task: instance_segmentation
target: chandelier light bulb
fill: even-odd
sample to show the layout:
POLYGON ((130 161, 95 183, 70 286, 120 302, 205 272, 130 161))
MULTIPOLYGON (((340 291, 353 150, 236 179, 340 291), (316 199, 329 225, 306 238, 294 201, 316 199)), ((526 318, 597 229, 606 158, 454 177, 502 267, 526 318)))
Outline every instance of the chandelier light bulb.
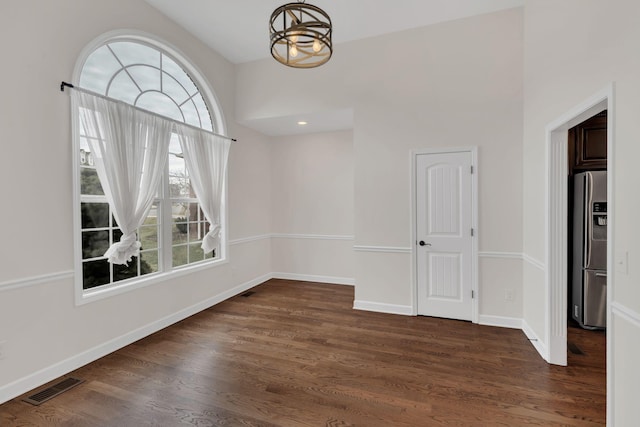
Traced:
POLYGON ((289 0, 289 2, 275 9, 271 16, 269 23, 270 51, 274 59, 283 64, 295 68, 314 68, 326 63, 331 57, 333 52, 332 39, 333 30, 330 16, 323 10, 302 0, 289 0))
POLYGON ((315 37, 312 47, 313 51, 316 52, 316 53, 321 51, 322 49, 322 45, 318 39, 316 38, 315 37))

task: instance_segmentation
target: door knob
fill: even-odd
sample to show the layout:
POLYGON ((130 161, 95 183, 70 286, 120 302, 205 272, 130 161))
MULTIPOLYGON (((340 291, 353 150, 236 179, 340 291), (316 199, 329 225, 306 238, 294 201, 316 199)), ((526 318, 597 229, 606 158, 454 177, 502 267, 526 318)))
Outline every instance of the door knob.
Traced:
POLYGON ((420 246, 431 246, 431 244, 429 243, 425 243, 425 242, 421 240, 419 243, 420 246))

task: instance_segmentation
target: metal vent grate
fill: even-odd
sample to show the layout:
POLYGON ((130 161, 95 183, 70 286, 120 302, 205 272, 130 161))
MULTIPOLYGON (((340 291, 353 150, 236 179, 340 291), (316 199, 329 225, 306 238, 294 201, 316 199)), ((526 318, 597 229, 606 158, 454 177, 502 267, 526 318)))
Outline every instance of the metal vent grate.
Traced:
POLYGON ((256 293, 253 291, 249 291, 244 293, 240 296, 245 297, 249 297, 254 294, 256 293))
POLYGON ((84 380, 72 377, 69 377, 49 387, 23 399, 24 401, 37 406, 68 390, 85 381, 84 380))

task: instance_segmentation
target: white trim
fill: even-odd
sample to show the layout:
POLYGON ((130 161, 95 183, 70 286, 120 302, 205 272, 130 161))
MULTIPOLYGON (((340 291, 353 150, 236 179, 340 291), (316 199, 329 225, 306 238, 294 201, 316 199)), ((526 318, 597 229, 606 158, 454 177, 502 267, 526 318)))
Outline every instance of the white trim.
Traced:
POLYGON ((525 253, 523 253, 523 260, 533 266, 540 270, 545 271, 546 271, 546 266, 543 262, 536 259, 532 257, 525 253))
POLYGON ((339 240, 350 241, 354 240, 354 236, 350 235, 330 235, 308 234, 292 234, 278 233, 271 234, 271 238, 288 239, 303 239, 326 240, 339 240))
POLYGON ((631 324, 637 328, 640 328, 640 313, 637 312, 628 307, 625 306, 617 302, 614 302, 611 304, 612 314, 624 319, 631 324))
POLYGON ((478 256, 482 258, 488 258, 511 259, 515 259, 524 260, 524 254, 516 252, 506 252, 486 251, 482 251, 478 252, 478 256))
POLYGON ((268 234, 263 234, 265 235, 259 235, 236 239, 229 241, 229 246, 235 245, 252 242, 257 241, 270 239, 272 235, 268 234))
POLYGON ((502 316, 480 315, 479 318, 479 324, 487 326, 491 326, 507 328, 522 330, 522 326, 523 322, 521 318, 506 317, 502 316))
MULTIPOLYGON (((614 90, 613 83, 603 89, 547 125, 545 129, 546 139, 545 177, 546 181, 545 245, 546 249, 545 262, 546 266, 545 289, 546 296, 545 315, 546 328, 545 337, 549 352, 547 359, 552 364, 567 365, 567 338, 566 334, 567 324, 567 295, 568 291, 567 274, 567 246, 568 232, 567 209, 567 189, 566 178, 568 170, 567 151, 567 130, 604 109, 608 110, 607 148, 608 152, 608 170, 613 170, 613 152, 614 90)), ((610 302, 613 279, 612 251, 615 234, 613 231, 614 217, 613 209, 612 172, 608 177, 608 200, 609 214, 607 251, 609 276, 607 290, 610 302)))
MULTIPOLYGON (((427 154, 460 153, 468 152, 471 156, 471 164, 473 171, 471 178, 472 193, 471 220, 471 227, 475 232, 472 239, 471 264, 472 262, 471 285, 472 292, 475 296, 472 300, 472 323, 479 323, 479 302, 480 298, 479 285, 479 244, 478 246, 479 238, 478 216, 479 208, 478 201, 479 197, 478 186, 478 175, 479 171, 478 162, 478 146, 469 146, 467 147, 433 148, 428 148, 413 150, 410 153, 410 171, 411 175, 410 182, 411 216, 410 232, 412 242, 417 242, 417 197, 416 188, 417 170, 416 166, 417 162, 417 156, 427 154)), ((418 300, 417 253, 415 245, 409 248, 412 254, 411 261, 412 297, 412 314, 418 314, 418 300)))
POLYGON ((321 240, 329 240, 352 241, 354 240, 354 236, 350 235, 331 235, 309 234, 298 234, 276 233, 269 234, 266 234, 246 237, 244 238, 235 239, 229 242, 229 245, 235 245, 254 241, 274 238, 283 239, 298 239, 321 240))
POLYGON ((15 289, 28 287, 36 285, 44 284, 67 279, 73 279, 74 275, 74 271, 72 270, 42 275, 29 277, 13 280, 2 282, 0 284, 0 291, 5 291, 15 289))
POLYGON ((374 246, 354 245, 353 247, 354 251, 361 252, 367 252, 390 253, 406 253, 411 254, 413 250, 409 247, 400 247, 378 246, 374 246))
POLYGON ((353 309, 358 310, 377 312, 381 313, 411 316, 415 315, 414 311, 412 306, 388 304, 367 301, 355 300, 354 302, 353 309))
POLYGON ((271 273, 271 278, 276 279, 291 280, 307 282, 313 282, 344 285, 355 286, 355 278, 347 278, 331 276, 310 275, 306 274, 276 272, 271 273))
POLYGON ((148 324, 142 327, 115 338, 92 348, 13 382, 0 387, 0 403, 3 403, 70 372, 107 355, 136 341, 200 312, 256 286, 270 279, 272 274, 266 274, 221 293, 215 296, 148 324))
POLYGON ((229 263, 229 260, 218 260, 214 261, 206 261, 196 264, 190 264, 176 268, 176 269, 166 273, 151 274, 137 277, 134 281, 115 282, 114 284, 101 286, 94 289, 84 290, 76 298, 76 304, 78 306, 142 288, 169 280, 175 279, 193 273, 213 268, 216 268, 229 263))
POLYGON ((519 259, 543 271, 546 271, 546 267, 544 263, 532 257, 525 253, 511 252, 502 252, 488 251, 479 252, 479 257, 484 258, 514 259, 519 259))
POLYGON ((525 335, 529 340, 534 347, 538 352, 542 358, 548 362, 548 349, 546 345, 538 336, 528 324, 525 319, 522 319, 522 330, 525 335))

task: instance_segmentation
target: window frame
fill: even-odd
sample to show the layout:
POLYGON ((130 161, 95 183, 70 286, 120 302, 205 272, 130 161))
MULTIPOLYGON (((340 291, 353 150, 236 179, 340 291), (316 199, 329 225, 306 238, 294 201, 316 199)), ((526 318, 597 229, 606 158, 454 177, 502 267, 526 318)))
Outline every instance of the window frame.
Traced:
MULTIPOLYGON (((75 304, 80 305, 125 293, 151 285, 174 279, 200 271, 215 268, 228 262, 228 231, 227 222, 228 214, 227 179, 223 193, 221 216, 222 229, 219 249, 220 253, 214 258, 171 268, 167 271, 161 271, 88 289, 83 289, 81 203, 84 196, 81 196, 81 175, 80 152, 79 119, 77 114, 71 114, 73 193, 74 282, 75 304)), ((220 104, 204 75, 183 53, 169 43, 155 36, 143 32, 127 30, 116 30, 101 35, 85 46, 75 64, 72 80, 74 86, 78 84, 85 63, 90 55, 97 49, 106 44, 116 42, 132 42, 146 45, 165 53, 184 69, 199 90, 210 112, 212 125, 216 132, 226 134, 226 124, 220 104)), ((171 223, 164 223, 171 213, 163 212, 162 217, 162 226, 158 227, 158 244, 160 248, 171 244, 171 223)), ((168 164, 167 171, 162 180, 160 193, 165 193, 168 188, 168 164)), ((171 204, 171 198, 168 192, 165 196, 166 200, 156 199, 156 203, 171 204)), ((160 249, 159 254, 159 265, 160 259, 166 251, 160 249)), ((73 104, 69 110, 74 111, 73 104)), ((161 262, 166 265, 166 259, 161 262)))

